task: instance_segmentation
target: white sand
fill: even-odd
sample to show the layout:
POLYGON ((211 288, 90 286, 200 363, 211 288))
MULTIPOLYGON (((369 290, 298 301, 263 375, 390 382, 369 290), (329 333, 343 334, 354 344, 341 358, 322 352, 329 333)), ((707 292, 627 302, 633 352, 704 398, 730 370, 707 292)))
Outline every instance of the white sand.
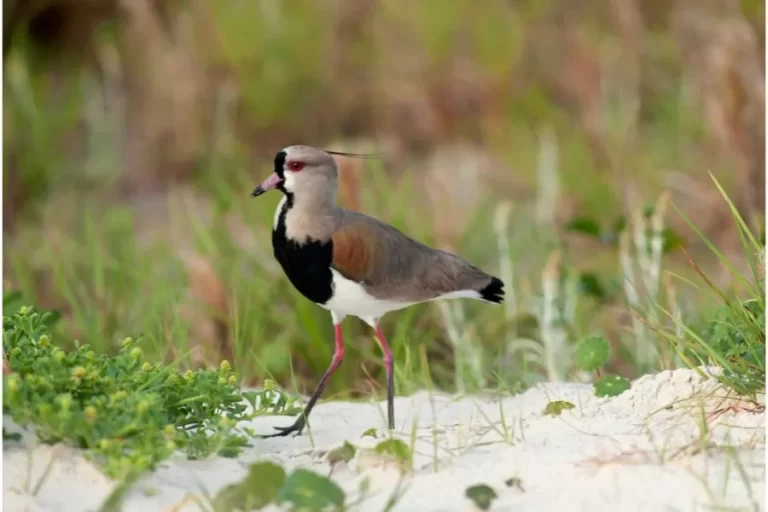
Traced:
MULTIPOLYGON (((413 474, 406 480, 407 490, 395 507, 395 511, 433 511, 474 510, 463 494, 467 486, 485 482, 499 495, 491 511, 619 511, 765 510, 765 414, 746 411, 727 411, 709 419, 709 433, 701 434, 702 416, 728 404, 710 395, 725 395, 714 380, 703 380, 690 370, 679 370, 642 377, 629 391, 614 399, 595 398, 590 385, 567 383, 541 385, 522 394, 501 400, 486 396, 459 398, 423 392, 395 400, 398 434, 409 443, 413 425, 417 425, 413 474), (549 400, 568 400, 577 406, 556 418, 541 414, 549 400), (503 483, 513 477, 520 479, 522 489, 503 483), (502 436, 501 409, 509 431, 502 436)), ((170 510, 190 493, 201 496, 201 487, 212 493, 244 476, 248 464, 258 460, 280 461, 288 470, 302 466, 328 475, 329 467, 324 454, 347 440, 359 447, 370 447, 378 441, 360 436, 366 429, 384 427, 384 404, 323 402, 312 412, 312 441, 306 432, 302 437, 259 439, 237 459, 216 458, 205 461, 188 461, 180 456, 166 463, 152 475, 147 475, 125 500, 123 510, 136 512, 170 510)), ((20 443, 6 443, 3 465, 4 511, 80 511, 96 509, 114 485, 76 451, 64 446, 19 447, 20 443), (54 454, 57 459, 35 497, 23 489, 34 487, 54 454), (31 461, 30 484, 25 484, 31 461)), ((399 477, 398 470, 359 450, 356 458, 335 468, 332 476, 347 492, 348 501, 354 499, 361 478, 370 478, 370 496, 356 510, 381 511, 399 477)), ((291 417, 262 417, 252 422, 257 432, 268 433, 273 425, 289 425, 291 417)), ((197 504, 187 504, 177 510, 201 510, 197 504)))

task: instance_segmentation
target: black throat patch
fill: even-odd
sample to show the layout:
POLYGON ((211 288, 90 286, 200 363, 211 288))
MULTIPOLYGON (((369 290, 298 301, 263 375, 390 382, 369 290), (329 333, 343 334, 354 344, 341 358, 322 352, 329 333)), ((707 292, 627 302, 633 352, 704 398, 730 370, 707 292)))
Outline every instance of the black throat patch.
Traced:
POLYGON ((292 193, 284 191, 286 199, 278 215, 278 221, 272 233, 272 240, 274 256, 278 260, 286 275, 297 290, 308 299, 318 304, 325 304, 333 295, 333 279, 331 268, 333 253, 332 241, 321 242, 309 238, 304 244, 288 238, 286 234, 286 221, 287 215, 294 203, 294 198, 292 193))
MULTIPOLYGON (((284 172, 284 168, 287 155, 286 151, 281 151, 276 154, 274 161, 274 173, 276 174, 283 180, 285 179, 284 172)), ((287 194, 286 190, 283 185, 282 180, 276 187, 277 189, 286 194, 287 194)))

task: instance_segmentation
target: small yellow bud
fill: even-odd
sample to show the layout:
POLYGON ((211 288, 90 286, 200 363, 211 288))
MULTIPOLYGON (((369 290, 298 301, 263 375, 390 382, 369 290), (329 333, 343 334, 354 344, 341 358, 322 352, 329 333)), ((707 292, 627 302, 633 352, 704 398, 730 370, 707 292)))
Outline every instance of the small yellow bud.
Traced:
POLYGON ((218 380, 218 384, 223 385, 225 385, 227 383, 227 379, 223 377, 220 377, 218 380))
POLYGON ((127 348, 129 346, 133 343, 133 338, 129 337, 125 337, 121 342, 122 346, 127 348))
POLYGON ((272 379, 265 379, 263 386, 266 391, 273 391, 277 389, 277 385, 275 381, 272 379))
POLYGON ((91 423, 92 423, 96 420, 97 416, 97 411, 95 407, 91 406, 86 406, 84 410, 85 418, 86 418, 86 422, 91 423))
POLYGON ((69 393, 60 394, 56 399, 58 403, 62 410, 68 410, 72 403, 72 397, 69 393))
POLYGON ((73 368, 72 373, 73 377, 77 378, 81 378, 85 376, 86 372, 85 368, 81 366, 80 366, 73 368))
POLYGON ((54 350, 53 355, 54 359, 59 362, 61 362, 66 356, 65 352, 62 350, 58 348, 54 350))
POLYGON ((29 314, 32 310, 30 307, 26 306, 22 306, 19 310, 18 314, 21 316, 25 316, 29 314))
POLYGON ((227 380, 229 384, 234 385, 237 383, 237 377, 234 375, 230 375, 227 380))
POLYGON ((112 403, 120 401, 127 397, 127 392, 123 391, 125 390, 120 390, 111 395, 111 399, 112 403))
POLYGON ((38 344, 43 347, 46 347, 50 345, 50 340, 48 336, 47 335, 43 335, 38 339, 38 344))
POLYGON ((222 360, 220 364, 220 369, 223 371, 229 371, 231 368, 231 366, 229 362, 225 359, 226 360, 222 360))
POLYGON ((149 406, 149 402, 145 400, 141 400, 143 401, 140 401, 137 407, 138 412, 143 414, 144 413, 148 410, 149 406))
POLYGON ((184 375, 184 379, 188 381, 192 380, 195 376, 195 373, 191 370, 187 370, 187 371, 184 375))
POLYGON ((103 450, 107 450, 110 446, 110 440, 105 438, 106 439, 101 439, 99 442, 99 448, 101 448, 103 450))
POLYGON ((169 424, 164 427, 163 431, 163 435, 168 439, 172 439, 175 437, 176 433, 176 429, 173 425, 169 424))
POLYGON ((153 368, 151 364, 147 362, 144 362, 141 368, 143 372, 150 372, 153 368))
POLYGON ((176 445, 174 441, 170 440, 168 441, 166 441, 166 449, 169 451, 173 451, 176 449, 176 445))
POLYGON ((142 349, 138 347, 136 347, 132 349, 130 353, 130 357, 133 359, 139 359, 142 355, 142 349))
POLYGON ((7 382, 8 389, 10 392, 14 392, 18 391, 20 383, 19 379, 16 375, 12 375, 8 377, 7 382))

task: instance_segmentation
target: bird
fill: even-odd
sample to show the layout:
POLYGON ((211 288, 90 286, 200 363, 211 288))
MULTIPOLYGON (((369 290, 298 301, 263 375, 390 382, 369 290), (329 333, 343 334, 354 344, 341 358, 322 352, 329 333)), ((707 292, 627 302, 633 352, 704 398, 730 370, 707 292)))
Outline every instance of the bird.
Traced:
POLYGON ((386 372, 387 418, 389 431, 394 430, 394 358, 379 323, 384 315, 416 304, 443 299, 469 298, 500 305, 504 299, 504 283, 453 253, 427 246, 406 235, 394 227, 373 217, 337 205, 339 168, 334 155, 366 156, 319 149, 305 145, 292 145, 276 153, 273 173, 251 191, 250 197, 254 198, 274 189, 283 193, 274 214, 272 232, 273 253, 291 284, 306 298, 329 312, 334 329, 334 349, 331 361, 302 412, 291 426, 274 428, 277 432, 262 437, 301 435, 311 412, 333 374, 344 360, 345 350, 341 324, 347 316, 359 318, 371 327, 382 352, 386 372))

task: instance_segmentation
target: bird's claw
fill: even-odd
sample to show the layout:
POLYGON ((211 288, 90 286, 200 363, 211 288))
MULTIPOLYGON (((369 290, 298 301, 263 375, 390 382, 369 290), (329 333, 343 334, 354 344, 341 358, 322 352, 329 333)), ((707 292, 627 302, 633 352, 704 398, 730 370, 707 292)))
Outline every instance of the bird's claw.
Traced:
POLYGON ((285 427, 274 427, 272 428, 278 432, 272 434, 262 435, 261 438, 283 437, 287 437, 289 434, 294 433, 293 437, 298 437, 302 433, 305 423, 301 418, 292 425, 285 427))

